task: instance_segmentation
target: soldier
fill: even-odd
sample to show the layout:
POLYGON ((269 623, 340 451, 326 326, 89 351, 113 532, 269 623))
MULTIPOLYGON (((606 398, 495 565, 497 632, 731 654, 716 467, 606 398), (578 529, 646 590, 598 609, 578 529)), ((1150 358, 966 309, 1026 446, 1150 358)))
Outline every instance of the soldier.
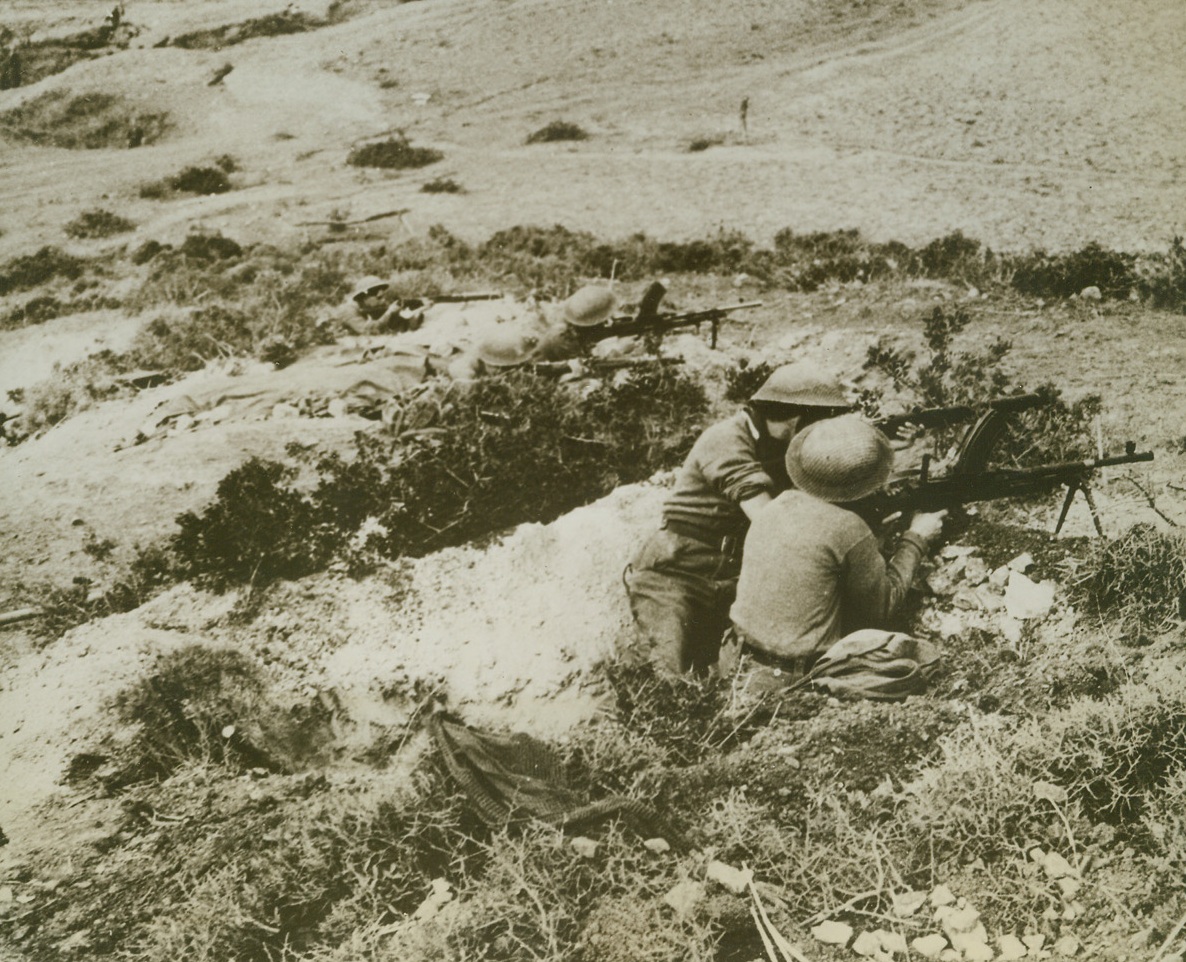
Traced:
POLYGON ((373 333, 395 333, 420 329, 424 319, 424 302, 418 299, 404 299, 391 295, 389 282, 375 276, 366 276, 356 284, 335 319, 343 328, 355 335, 373 333))
POLYGON ((725 677, 745 668, 739 687, 752 692, 768 692, 794 685, 827 656, 824 673, 832 679, 825 687, 845 685, 833 679, 848 670, 848 688, 870 697, 899 697, 925 678, 914 677, 934 663, 939 655, 924 642, 885 630, 913 581, 915 570, 941 532, 945 511, 915 514, 887 564, 873 530, 849 506, 879 489, 889 476, 894 458, 890 443, 882 432, 852 415, 815 423, 794 436, 787 449, 785 464, 792 486, 763 510, 761 524, 752 526, 747 534, 735 600, 730 613, 732 625, 722 646, 719 667, 725 677))
POLYGON ((812 366, 797 364, 778 367, 753 395, 745 408, 730 418, 706 429, 694 444, 664 505, 661 528, 647 539, 628 566, 624 578, 634 618, 650 647, 649 656, 659 669, 669 671, 706 670, 716 662, 740 570, 742 540, 748 525, 789 484, 784 463, 788 442, 808 425, 852 410, 839 385, 812 366))
POLYGON ((580 334, 580 329, 595 327, 604 323, 611 317, 616 306, 616 300, 610 288, 602 285, 586 285, 578 290, 562 303, 560 323, 552 326, 542 333, 535 352, 535 359, 541 361, 559 361, 568 360, 581 355, 584 346, 580 334))

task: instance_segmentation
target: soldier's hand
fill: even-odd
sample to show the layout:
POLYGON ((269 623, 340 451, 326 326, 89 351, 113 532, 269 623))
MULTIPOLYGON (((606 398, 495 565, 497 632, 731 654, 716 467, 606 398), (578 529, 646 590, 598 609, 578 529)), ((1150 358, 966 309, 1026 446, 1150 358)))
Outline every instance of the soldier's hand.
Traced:
POLYGON ((942 533, 943 522, 948 513, 945 509, 937 512, 921 513, 916 513, 912 516, 908 530, 928 542, 935 540, 942 533))

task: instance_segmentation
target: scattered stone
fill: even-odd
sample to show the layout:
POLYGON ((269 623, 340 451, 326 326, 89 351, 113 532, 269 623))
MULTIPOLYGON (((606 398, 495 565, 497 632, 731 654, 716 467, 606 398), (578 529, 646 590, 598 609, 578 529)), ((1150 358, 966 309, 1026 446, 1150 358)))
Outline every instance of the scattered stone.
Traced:
POLYGON ((1067 935, 1058 939, 1052 946, 1052 950, 1056 955, 1066 957, 1074 957, 1080 950, 1080 942, 1073 936, 1067 935))
POLYGON ((856 954, 867 957, 881 956, 883 952, 880 941, 875 934, 871 932, 863 931, 857 936, 852 945, 852 949, 856 954))
POLYGON ((595 840, 585 837, 576 837, 571 840, 571 845, 575 852, 582 857, 587 858, 594 858, 599 844, 595 840))
POLYGON ((695 907, 705 896, 705 885, 699 881, 686 880, 678 883, 664 896, 663 901, 674 910, 680 918, 686 918, 692 913, 695 907))
POLYGON ((987 584, 982 584, 974 589, 979 605, 983 610, 994 613, 1001 611, 1004 607, 1004 602, 1002 596, 994 588, 987 584))
POLYGON ((1009 934, 1001 936, 998 940, 998 946, 1000 953, 1000 958, 1004 960, 1015 960, 1023 958, 1028 954, 1027 946, 1016 936, 1009 934))
POLYGON ((1046 854, 1040 846, 1034 846, 1033 848, 1029 849, 1027 854, 1032 861, 1040 864, 1044 861, 1046 854))
POLYGON ((1083 904, 1077 901, 1073 901, 1065 906, 1061 914, 1061 918, 1065 921, 1072 921, 1082 916, 1085 910, 1083 904))
POLYGON ((972 939, 968 939, 961 944, 955 945, 961 952, 966 962, 991 962, 995 957, 994 950, 983 941, 972 939))
POLYGON ((927 892, 911 891, 894 895, 892 901, 892 910, 894 915, 900 918, 908 918, 914 915, 925 903, 928 897, 927 892))
POLYGON ((961 962, 962 958, 962 955, 959 951, 952 948, 942 950, 939 956, 940 962, 961 962))
POLYGON ((1002 565, 993 571, 989 576, 988 582, 990 586, 1003 590, 1008 581, 1010 570, 1007 565, 1002 565))
POLYGON ((957 589, 952 596, 952 603, 954 607, 964 610, 972 611, 981 610, 981 605, 980 598, 976 591, 965 586, 957 589))
POLYGON ((989 570, 986 563, 980 557, 969 557, 965 563, 964 572, 965 579, 969 585, 974 586, 984 583, 989 577, 989 570))
POLYGON ((948 942, 942 935, 932 934, 915 938, 911 943, 911 947, 914 952, 928 959, 939 959, 944 950, 948 948, 948 942))
POLYGON ((953 933, 969 933, 973 931, 979 922, 980 914, 975 908, 968 906, 961 909, 957 909, 946 916, 941 923, 949 936, 953 933))
POLYGON ((1039 933, 1035 934, 1029 934, 1023 935, 1021 940, 1029 950, 1036 952, 1042 949, 1046 940, 1046 935, 1039 933))
POLYGON ((342 398, 334 398, 328 403, 327 410, 329 417, 334 418, 338 418, 345 417, 348 413, 348 405, 346 400, 342 398))
POLYGON ((955 584, 958 573, 952 571, 951 566, 943 566, 931 572, 926 578, 926 582, 932 593, 939 597, 947 597, 955 591, 955 584))
POLYGON ((941 558, 948 560, 959 558, 967 558, 975 553, 979 549, 975 546, 970 546, 954 544, 950 544, 943 547, 939 553, 941 558))
POLYGON ((872 933, 877 939, 883 951, 892 954, 905 955, 909 952, 905 936, 899 933, 883 929, 877 929, 872 933))
POLYGON ((1058 853, 1053 851, 1046 854, 1041 861, 1043 869, 1051 879, 1061 879, 1070 876, 1077 876, 1077 872, 1066 859, 1058 853))
POLYGON ((1103 298, 1101 290, 1098 286, 1092 285, 1084 288, 1079 295, 1081 300, 1099 301, 1103 298))
POLYGON ((1058 878, 1058 884, 1064 898, 1072 900, 1076 897, 1082 887, 1082 883, 1076 878, 1069 876, 1058 878))
POLYGON ((413 914, 414 918, 425 921, 429 920, 435 917, 443 906, 452 900, 454 896, 451 885, 447 879, 437 878, 431 881, 432 892, 417 908, 413 914))
POLYGON ((829 920, 821 923, 810 930, 814 939, 827 944, 846 946, 853 935, 853 929, 847 924, 836 921, 829 920))
POLYGON ((940 907, 952 905, 956 902, 956 897, 946 885, 940 884, 933 889, 929 897, 931 904, 936 907, 940 907))
POLYGON ((1015 645, 1020 643, 1022 635, 1022 622, 1005 612, 1003 612, 998 615, 997 626, 999 631, 1005 640, 1015 645))
POLYGON ((648 850, 656 854, 662 854, 670 851, 671 846, 664 838, 656 837, 656 838, 647 839, 643 843, 648 850))
POLYGON ((1012 571, 1020 573, 1025 573, 1034 563, 1034 559, 1030 553, 1026 552, 1017 556, 1008 562, 1006 566, 1012 571))
POLYGON ((708 864, 706 876, 709 880, 714 881, 736 894, 743 894, 752 880, 753 874, 751 870, 739 870, 719 861, 713 860, 708 864))
POLYGON ((1005 592, 1005 607, 1011 617, 1022 620, 1044 617, 1052 608, 1054 597, 1054 586, 1052 582, 1035 583, 1024 574, 1015 570, 1011 574, 1005 592))

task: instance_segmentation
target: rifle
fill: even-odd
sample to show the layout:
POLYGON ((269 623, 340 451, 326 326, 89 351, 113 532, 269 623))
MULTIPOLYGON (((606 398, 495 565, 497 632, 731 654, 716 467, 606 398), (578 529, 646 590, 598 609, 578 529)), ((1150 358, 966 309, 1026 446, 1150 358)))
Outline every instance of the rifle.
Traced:
POLYGON ((605 358, 576 358, 565 361, 529 361, 519 366, 541 374, 552 376, 562 376, 570 374, 581 376, 603 376, 618 370, 648 367, 665 367, 684 363, 684 359, 680 357, 639 356, 639 357, 605 358))
MULTIPOLYGON (((973 420, 985 411, 996 412, 1002 416, 1052 404, 1053 397, 1031 393, 1002 398, 992 401, 981 411, 967 405, 925 409, 916 408, 910 412, 891 416, 878 422, 874 425, 889 437, 894 437, 902 427, 912 424, 927 430, 944 429, 973 420)), ((1001 423, 997 418, 990 423, 1001 423)))
POLYGON ((659 313, 658 306, 666 291, 666 285, 656 280, 645 291, 634 316, 624 315, 609 318, 606 322, 589 327, 572 327, 576 340, 586 346, 611 337, 659 334, 681 327, 695 326, 698 330, 701 324, 707 323, 711 325, 710 347, 716 348, 720 322, 728 317, 732 312, 761 306, 762 302, 754 301, 696 311, 659 313))

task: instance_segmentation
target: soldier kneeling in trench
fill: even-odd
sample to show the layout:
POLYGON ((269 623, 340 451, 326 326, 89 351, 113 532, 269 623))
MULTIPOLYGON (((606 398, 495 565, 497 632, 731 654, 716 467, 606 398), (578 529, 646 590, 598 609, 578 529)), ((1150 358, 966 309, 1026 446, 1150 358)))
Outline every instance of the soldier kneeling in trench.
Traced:
POLYGON ((913 581, 915 570, 940 536, 946 511, 914 514, 887 564, 879 549, 879 539, 851 506, 879 489, 890 475, 893 459, 892 446, 881 431, 851 415, 813 423, 790 440, 784 462, 793 487, 775 498, 747 534, 737 591, 718 664, 723 677, 735 677, 739 689, 755 695, 811 685, 836 693, 845 692, 876 699, 897 699, 921 690, 938 661, 938 651, 931 643, 885 629, 913 581))

